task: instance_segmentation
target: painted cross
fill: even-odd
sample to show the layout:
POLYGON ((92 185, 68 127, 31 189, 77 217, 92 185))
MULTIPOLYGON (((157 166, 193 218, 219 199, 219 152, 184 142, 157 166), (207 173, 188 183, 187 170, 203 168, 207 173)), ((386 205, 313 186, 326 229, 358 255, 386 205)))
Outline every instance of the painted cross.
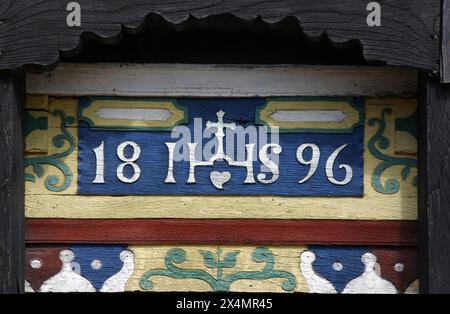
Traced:
MULTIPOLYGON (((206 161, 197 160, 195 154, 197 143, 187 143, 189 154, 189 176, 186 183, 196 183, 195 176, 195 168, 198 166, 213 166, 215 161, 226 161, 229 166, 245 167, 247 170, 247 175, 244 183, 255 183, 253 172, 253 151, 255 144, 246 144, 246 161, 236 161, 224 153, 224 140, 225 134, 224 129, 236 130, 236 123, 224 123, 223 119, 225 112, 221 110, 216 113, 218 122, 215 123, 208 121, 206 125, 206 129, 216 128, 214 134, 217 141, 216 151, 210 159, 206 161)), ((227 171, 221 172, 213 171, 210 175, 211 182, 217 189, 223 189, 223 185, 231 179, 231 173, 227 171)), ((169 151, 169 162, 168 173, 165 182, 168 183, 176 183, 176 182, 173 176, 173 169, 174 149, 177 143, 165 143, 169 151)))

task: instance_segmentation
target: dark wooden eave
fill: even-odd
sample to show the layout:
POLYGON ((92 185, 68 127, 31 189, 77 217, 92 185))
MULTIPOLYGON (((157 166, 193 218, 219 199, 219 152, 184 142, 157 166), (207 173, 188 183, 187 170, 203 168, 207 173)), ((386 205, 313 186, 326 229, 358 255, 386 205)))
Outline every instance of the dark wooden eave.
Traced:
POLYGON ((313 39, 326 35, 334 43, 340 45, 356 40, 361 44, 364 56, 367 61, 383 62, 389 65, 409 66, 437 73, 439 69, 439 17, 441 13, 441 0, 381 0, 381 27, 369 27, 366 22, 368 1, 354 0, 323 0, 319 1, 303 0, 278 0, 274 1, 244 0, 78 0, 81 6, 81 27, 69 27, 66 23, 68 1, 54 0, 26 0, 22 1, 10 0, 2 0, 0 4, 0 70, 15 70, 30 66, 36 66, 42 70, 47 69, 58 62, 61 52, 72 52, 77 50, 84 36, 96 36, 101 40, 112 42, 120 40, 120 34, 125 29, 138 30, 150 14, 157 14, 171 23, 178 24, 193 16, 199 19, 203 19, 216 15, 228 14, 247 21, 259 18, 268 23, 276 23, 288 17, 295 18, 306 35, 313 39))

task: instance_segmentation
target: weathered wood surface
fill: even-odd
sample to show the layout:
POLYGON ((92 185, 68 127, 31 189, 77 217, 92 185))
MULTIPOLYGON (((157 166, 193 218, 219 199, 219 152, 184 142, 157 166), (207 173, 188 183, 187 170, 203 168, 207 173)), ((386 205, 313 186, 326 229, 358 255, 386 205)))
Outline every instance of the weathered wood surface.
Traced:
MULTIPOLYGON (((366 21, 368 14, 367 3, 357 0, 336 1, 328 0, 311 2, 307 0, 295 1, 285 0, 281 1, 229 0, 218 3, 212 0, 168 1, 129 0, 125 2, 118 0, 81 0, 81 17, 80 26, 69 27, 66 22, 67 17, 70 12, 66 10, 67 3, 59 0, 50 0, 43 2, 35 0, 26 2, 20 1, 4 0, 0 8, 0 16, 3 22, 0 27, 0 50, 2 54, 0 61, 0 69, 13 69, 28 65, 51 65, 57 62, 60 51, 74 53, 79 47, 82 35, 87 32, 97 35, 101 40, 116 41, 120 39, 120 34, 125 28, 136 32, 150 13, 158 14, 171 23, 181 23, 187 20, 190 15, 200 19, 219 14, 229 14, 249 21, 259 17, 267 23, 275 23, 287 17, 295 17, 307 36, 315 38, 325 35, 339 45, 355 39, 361 43, 365 58, 370 61, 381 61, 391 65, 406 65, 435 71, 438 67, 439 36, 434 24, 440 13, 440 4, 438 0, 386 0, 381 3, 381 26, 369 27, 366 21)), ((188 26, 189 22, 181 25, 188 26)))
POLYGON ((441 67, 440 71, 441 75, 441 82, 446 83, 450 83, 450 0, 442 0, 442 10, 441 21, 442 25, 441 34, 441 67))
POLYGON ((73 244, 65 247, 35 246, 27 249, 27 280, 29 292, 72 292, 173 291, 300 292, 323 293, 417 293, 416 249, 403 247, 345 246, 323 246, 311 245, 289 246, 252 246, 180 245, 91 245, 73 244))
POLYGON ((82 64, 62 63, 52 71, 44 74, 27 74, 27 93, 57 96, 96 96, 181 97, 257 97, 280 96, 377 96, 392 95, 413 96, 417 89, 417 72, 409 69, 389 67, 347 66, 306 66, 284 65, 269 66, 259 65, 213 65, 191 64, 82 64))
POLYGON ((400 250, 396 248, 388 247, 378 247, 371 250, 377 257, 377 262, 380 266, 380 272, 384 278, 393 283, 399 291, 406 291, 417 278, 418 280, 418 255, 417 248, 413 247, 409 248, 403 248, 400 250))
POLYGON ((59 258, 59 253, 66 247, 50 246, 41 245, 39 246, 35 246, 27 247, 25 253, 25 279, 30 285, 33 290, 36 291, 40 288, 44 281, 50 277, 57 274, 61 270, 62 264, 61 260, 59 258))
MULTIPOLYGON (((389 97, 365 97, 364 145, 365 197, 318 198, 265 196, 261 197, 211 196, 77 196, 78 134, 77 129, 82 122, 63 120, 77 115, 79 96, 83 96, 82 89, 87 88, 93 93, 106 94, 113 90, 93 84, 88 87, 76 82, 71 86, 78 92, 70 94, 68 79, 62 89, 51 91, 51 86, 46 83, 41 91, 52 96, 34 97, 27 109, 47 114, 47 157, 62 152, 63 156, 54 162, 62 169, 69 167, 71 176, 46 164, 42 171, 33 168, 31 161, 26 171, 35 178, 27 182, 27 241, 33 244, 34 255, 27 259, 31 291, 232 291, 346 293, 391 293, 417 291, 414 254, 416 242, 416 190, 414 186, 416 145, 413 119, 416 106, 415 98, 389 97), (43 244, 59 243, 60 262, 67 267, 55 274, 54 268, 32 268, 31 263, 38 266, 39 250, 43 244), (62 183, 70 176, 68 186, 59 191, 50 189, 45 179, 50 175, 56 175, 62 183), (61 134, 68 140, 60 147, 53 146, 52 139, 61 134), (380 133, 388 139, 387 146, 380 142, 380 133), (75 98, 59 97, 61 91, 75 98), (382 171, 376 172, 377 165, 382 171)), ((332 78, 322 91, 328 96, 342 92, 369 96, 392 95, 415 96, 415 75, 393 73, 370 75, 359 85, 359 76, 347 71, 351 79, 335 90, 331 85, 339 83, 339 76, 332 70, 326 75, 321 71, 311 76, 317 85, 313 95, 320 96, 319 76, 332 78), (392 88, 386 84, 377 84, 385 78, 387 83, 399 79, 392 88)), ((240 82, 241 90, 232 85, 232 73, 222 86, 231 88, 221 96, 249 96, 260 93, 255 72, 251 67, 247 78, 240 82)), ((170 96, 171 92, 183 94, 179 88, 190 81, 187 76, 177 81, 175 75, 182 73, 176 65, 162 82, 162 86, 173 86, 164 91, 150 90, 149 96, 170 96)), ((304 83, 289 75, 268 93, 292 93, 304 83)), ((130 90, 136 97, 144 87, 133 90, 135 78, 120 75, 115 77, 119 95, 130 90)), ((185 91, 188 96, 212 96, 197 88, 207 81, 202 74, 192 71, 194 84, 185 91)), ((286 68, 280 67, 275 75, 265 70, 259 73, 276 82, 286 68)), ((41 256, 55 262, 55 253, 43 246, 41 256)), ((35 137, 26 142, 31 147, 46 147, 35 137)), ((135 75, 142 78, 153 76, 153 69, 135 75)), ((36 158, 38 153, 29 151, 26 158, 36 158)), ((225 78, 230 68, 219 68, 225 78)), ((100 70, 95 76, 100 83, 102 74, 100 70)))
POLYGON ((257 198, 253 197, 215 196, 123 196, 119 197, 105 196, 88 197, 75 195, 77 188, 77 119, 60 130, 61 116, 53 112, 60 110, 68 117, 77 117, 78 99, 68 98, 50 97, 48 107, 48 146, 46 158, 65 152, 62 157, 52 160, 59 168, 49 164, 48 160, 34 159, 39 155, 27 154, 27 173, 34 176, 26 183, 26 216, 32 218, 223 218, 311 219, 399 219, 414 220, 417 216, 417 193, 414 185, 416 140, 414 131, 416 103, 414 98, 369 98, 365 100, 365 122, 364 139, 366 148, 364 154, 364 198, 340 197, 338 203, 334 198, 262 196, 257 198), (67 142, 61 147, 54 147, 52 139, 61 134, 64 129, 74 139, 71 145, 67 142), (58 186, 67 181, 68 186, 60 189, 53 188, 45 180, 55 174, 58 179, 58 186), (376 143, 380 140, 379 131, 389 140, 387 147, 381 147, 376 143), (40 177, 32 167, 33 163, 42 162, 43 170, 40 177), (70 169, 71 176, 63 174, 59 169, 70 169), (407 122, 412 128, 404 128, 404 124, 398 121, 407 122), (128 207, 129 203, 133 203, 133 212, 128 207), (227 210, 223 210, 223 204, 227 204, 227 210))
POLYGON ((417 241, 416 221, 363 221, 341 220, 281 220, 259 219, 244 220, 232 219, 116 219, 109 220, 95 219, 84 220, 76 219, 26 219, 26 239, 28 243, 154 243, 185 243, 190 244, 223 243, 299 244, 303 243, 348 245, 357 244, 390 245, 415 245, 417 241))
POLYGON ((298 196, 363 197, 364 104, 362 98, 335 97, 330 99, 293 97, 288 99, 252 97, 243 99, 205 98, 179 98, 162 101, 144 98, 133 99, 93 97, 79 103, 82 113, 101 102, 102 109, 112 109, 115 104, 127 112, 122 114, 122 119, 101 119, 98 115, 100 109, 92 110, 89 116, 85 115, 79 116, 78 137, 78 172, 77 195, 179 195, 216 196, 223 195, 246 196, 298 196), (138 126, 138 119, 125 119, 128 113, 139 106, 155 104, 159 108, 181 111, 182 126, 164 127, 164 121, 157 121, 150 127, 138 126), (268 118, 259 114, 265 109, 269 114, 275 110, 270 108, 274 105, 292 110, 299 109, 314 110, 313 120, 303 123, 290 123, 276 122, 276 131, 265 127, 268 122, 268 118), (338 123, 322 123, 317 120, 318 108, 329 109, 338 108, 343 117, 338 123), (168 145, 173 145, 172 153, 168 153, 168 145), (97 125, 98 120, 107 120, 102 125, 97 125), (198 145, 193 150, 190 145, 198 145))
POLYGON ((24 233, 24 153, 22 131, 23 108, 25 88, 23 76, 8 74, 0 74, 0 293, 18 293, 23 292, 24 286, 24 233))
POLYGON ((421 131, 419 155, 420 166, 419 195, 420 246, 420 272, 423 292, 432 293, 450 293, 450 252, 448 248, 450 244, 450 163, 449 159, 450 145, 450 87, 428 78, 422 78, 422 98, 419 127, 421 131))

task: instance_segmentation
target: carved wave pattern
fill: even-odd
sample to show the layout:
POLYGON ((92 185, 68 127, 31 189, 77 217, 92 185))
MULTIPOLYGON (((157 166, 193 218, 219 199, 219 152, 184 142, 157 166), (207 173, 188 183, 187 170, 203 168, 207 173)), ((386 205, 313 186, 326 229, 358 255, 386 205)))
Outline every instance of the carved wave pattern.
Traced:
POLYGON ((437 59, 438 41, 430 34, 434 24, 433 16, 439 16, 439 4, 437 0, 424 3, 418 0, 408 2, 408 7, 395 0, 389 0, 383 3, 394 13, 384 15, 382 24, 388 26, 384 30, 376 32, 366 25, 366 4, 358 0, 351 4, 329 0, 318 2, 284 0, 275 4, 268 1, 247 1, 233 0, 217 1, 213 0, 167 1, 156 1, 136 0, 127 2, 106 0, 83 3, 81 26, 73 28, 64 24, 67 14, 65 3, 58 0, 51 0, 30 6, 26 3, 17 1, 7 11, 5 15, 7 22, 0 30, 0 51, 6 51, 0 61, 0 69, 16 69, 28 65, 48 66, 57 63, 61 52, 73 54, 80 49, 83 38, 94 35, 101 41, 118 42, 124 30, 140 32, 152 17, 156 15, 178 28, 188 20, 199 19, 208 24, 208 19, 217 16, 229 15, 248 22, 261 20, 269 24, 275 24, 288 17, 296 19, 305 36, 315 39, 322 37, 328 38, 337 45, 348 44, 356 40, 362 47, 366 60, 382 61, 394 65, 406 65, 435 70, 439 65, 434 61, 437 59), (398 31, 397 41, 392 41, 391 27, 398 31), (39 41, 39 45, 30 45, 30 40, 39 41), (29 35, 29 29, 33 27, 33 39, 29 35), (380 44, 384 39, 389 45, 380 44))

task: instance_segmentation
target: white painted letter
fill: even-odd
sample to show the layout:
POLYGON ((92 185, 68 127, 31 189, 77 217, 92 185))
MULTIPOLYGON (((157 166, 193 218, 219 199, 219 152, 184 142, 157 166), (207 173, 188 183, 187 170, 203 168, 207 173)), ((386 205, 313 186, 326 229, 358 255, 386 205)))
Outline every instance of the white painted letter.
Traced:
POLYGON ((177 143, 172 143, 166 142, 165 144, 167 147, 169 152, 168 167, 167 175, 165 181, 165 183, 176 183, 176 182, 173 175, 173 171, 174 155, 174 150, 177 143))
POLYGON ((371 11, 367 16, 366 21, 368 26, 370 27, 377 26, 381 26, 381 8, 379 3, 377 2, 369 2, 366 8, 367 11, 371 11))
POLYGON ((266 179, 266 174, 264 173, 259 173, 257 176, 258 181, 264 184, 269 184, 274 182, 278 179, 279 175, 279 169, 278 165, 271 160, 268 156, 268 150, 271 146, 272 148, 272 153, 277 155, 281 153, 282 149, 280 145, 276 144, 266 144, 260 149, 259 154, 259 158, 262 164, 268 168, 271 172, 273 174, 271 179, 266 179))
POLYGON ((69 2, 66 8, 66 11, 72 11, 67 15, 66 22, 69 27, 80 26, 81 26, 81 7, 79 3, 77 2, 69 2))

